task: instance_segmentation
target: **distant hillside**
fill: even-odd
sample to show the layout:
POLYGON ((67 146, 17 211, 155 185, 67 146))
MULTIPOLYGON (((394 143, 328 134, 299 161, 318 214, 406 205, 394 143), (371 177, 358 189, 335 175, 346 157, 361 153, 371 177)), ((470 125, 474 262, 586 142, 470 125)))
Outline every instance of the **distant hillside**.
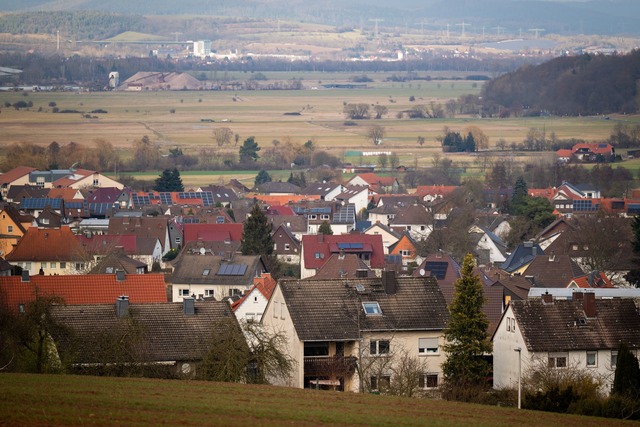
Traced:
POLYGON ((208 15, 268 19, 294 20, 340 26, 374 28, 373 20, 379 20, 380 26, 395 31, 401 29, 417 31, 418 26, 425 26, 431 30, 444 31, 448 26, 452 34, 459 35, 462 30, 461 24, 465 22, 465 33, 478 33, 529 34, 531 29, 538 28, 542 34, 640 34, 640 27, 636 22, 640 12, 640 3, 636 0, 589 0, 585 1, 531 0, 399 0, 392 2, 384 0, 324 0, 320 2, 310 2, 302 0, 185 0, 178 2, 166 0, 112 0, 108 2, 100 0, 0 0, 0 11, 32 11, 36 10, 59 11, 99 10, 108 12, 147 15, 208 15))
POLYGON ((483 88, 482 95, 487 111, 498 112, 502 110, 533 112, 547 111, 553 114, 564 115, 587 115, 617 113, 629 113, 638 112, 640 105, 639 83, 640 77, 640 50, 627 55, 585 55, 557 58, 536 66, 526 66, 514 72, 503 75, 486 83, 483 88))
POLYGON ((143 18, 139 16, 90 11, 71 12, 67 11, 52 11, 48 12, 39 11, 26 13, 0 15, 0 33, 23 34, 55 34, 58 30, 61 35, 78 40, 99 40, 108 38, 127 31, 141 30, 143 26, 143 18))

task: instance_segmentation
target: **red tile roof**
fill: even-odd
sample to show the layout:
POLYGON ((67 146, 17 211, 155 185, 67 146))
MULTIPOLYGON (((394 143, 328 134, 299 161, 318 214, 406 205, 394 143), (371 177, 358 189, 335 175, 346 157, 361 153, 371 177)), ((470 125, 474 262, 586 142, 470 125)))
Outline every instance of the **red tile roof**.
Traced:
POLYGON ((392 186, 396 180, 393 176, 380 176, 374 173, 362 173, 357 175, 359 177, 370 185, 392 186))
POLYGON ((54 260, 67 261, 86 259, 86 254, 82 246, 68 226, 64 226, 59 228, 46 228, 30 227, 14 249, 6 258, 9 261, 50 261, 54 260))
POLYGON ((270 273, 262 273, 260 277, 254 277, 254 284, 252 288, 247 292, 238 300, 232 304, 232 309, 235 311, 246 299, 251 293, 255 288, 268 300, 270 299, 272 294, 275 289, 277 282, 271 275, 270 273))
POLYGON ((306 235, 302 236, 302 243, 304 254, 304 262, 305 268, 312 269, 319 269, 330 257, 332 252, 331 248, 333 247, 335 253, 338 243, 362 243, 363 249, 351 249, 344 251, 351 253, 361 252, 364 250, 371 251, 370 267, 376 269, 384 268, 384 253, 382 239, 382 235, 350 234, 342 235, 306 235), (316 253, 322 254, 316 258, 316 253))
POLYGON ((128 296, 131 303, 160 303, 167 302, 166 287, 163 274, 131 274, 125 275, 125 281, 117 281, 115 274, 99 274, 97 275, 41 275, 31 276, 28 282, 23 282, 21 276, 10 276, 0 277, 0 291, 2 299, 10 310, 17 311, 20 304, 26 304, 35 300, 36 295, 55 295, 63 299, 64 303, 70 305, 93 304, 108 304, 115 303, 116 299, 123 295, 128 296))
POLYGON ((596 154, 610 154, 613 152, 613 148, 610 144, 606 143, 578 143, 573 146, 571 150, 574 153, 579 150, 587 150, 592 152, 596 154))
POLYGON ((9 184, 18 179, 24 176, 29 174, 29 173, 37 170, 37 169, 25 166, 19 166, 6 172, 0 175, 0 185, 9 184))
POLYGON ((89 176, 97 173, 96 171, 83 169, 77 169, 71 174, 65 177, 61 178, 57 180, 52 183, 52 187, 66 187, 70 186, 79 181, 89 176))
POLYGON ((427 195, 437 196, 441 196, 443 197, 449 194, 460 187, 457 186, 432 185, 431 185, 424 186, 418 186, 415 193, 422 198, 427 195))
POLYGON ((131 255, 136 253, 136 235, 133 234, 129 235, 96 235, 89 237, 81 234, 76 236, 77 238, 90 254, 97 255, 103 255, 114 250, 117 247, 122 247, 126 255, 131 255))
POLYGON ((228 238, 232 241, 240 241, 242 238, 243 228, 243 224, 239 223, 212 224, 206 223, 204 224, 184 224, 184 243, 195 241, 200 239, 206 241, 223 241, 228 238))
POLYGON ((572 150, 568 149, 560 149, 556 151, 557 156, 559 157, 563 157, 570 158, 572 155, 572 150))

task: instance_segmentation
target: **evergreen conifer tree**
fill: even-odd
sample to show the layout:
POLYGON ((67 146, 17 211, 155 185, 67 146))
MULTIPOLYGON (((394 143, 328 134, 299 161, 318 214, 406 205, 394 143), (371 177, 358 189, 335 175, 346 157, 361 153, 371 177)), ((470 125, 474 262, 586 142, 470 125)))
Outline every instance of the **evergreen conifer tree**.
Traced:
POLYGON ((159 177, 155 181, 154 190, 161 192, 180 192, 184 191, 184 187, 180 176, 180 172, 175 168, 171 169, 165 169, 159 177))
POLYGON ((272 226, 268 221, 266 216, 260 207, 256 202, 251 210, 250 217, 244 221, 243 234, 241 242, 241 251, 243 255, 258 255, 269 256, 273 251, 274 243, 272 237, 272 226))
POLYGON ((443 350, 447 353, 447 360, 443 363, 442 368, 446 384, 450 387, 461 387, 477 385, 483 385, 489 372, 489 365, 482 357, 492 350, 487 334, 487 330, 489 323, 482 309, 484 298, 481 280, 473 271, 475 263, 472 255, 468 253, 464 259, 460 277, 455 284, 455 297, 449 306, 450 316, 449 323, 444 333, 446 340, 443 350))
POLYGON ((323 221, 319 227, 318 230, 318 234, 329 235, 333 235, 333 232, 329 223, 327 222, 329 221, 323 221))
POLYGON ((618 350, 614 380, 612 388, 612 393, 637 399, 640 395, 640 366, 638 361, 625 343, 621 343, 618 350))

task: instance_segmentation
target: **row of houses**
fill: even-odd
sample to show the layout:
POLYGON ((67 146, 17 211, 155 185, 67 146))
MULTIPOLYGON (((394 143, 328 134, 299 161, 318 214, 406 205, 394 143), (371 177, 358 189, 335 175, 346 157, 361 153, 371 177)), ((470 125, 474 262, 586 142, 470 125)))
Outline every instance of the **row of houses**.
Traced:
MULTIPOLYGON (((198 368, 203 348, 185 348, 210 331, 215 318, 233 319, 240 328, 244 322, 260 322, 266 329, 286 335, 287 352, 296 362, 292 377, 277 382, 294 387, 320 387, 352 391, 382 390, 394 381, 393 365, 405 355, 419 359, 425 371, 420 383, 425 390, 437 388, 442 380, 444 331, 461 268, 451 255, 438 251, 424 254, 419 246, 437 230, 446 231, 457 210, 449 198, 456 188, 438 186, 418 188, 414 194, 383 194, 357 182, 350 185, 315 183, 295 194, 243 190, 240 195, 234 185, 176 193, 112 191, 111 209, 99 217, 81 215, 85 210, 54 209, 47 199, 36 213, 26 196, 6 205, 0 213, 0 239, 6 251, 5 263, 0 265, 2 301, 18 314, 38 295, 58 295, 67 303, 53 308, 58 319, 83 335, 86 330, 111 329, 134 318, 154 333, 147 356, 179 376, 192 377, 198 368), (284 262, 299 266, 300 278, 273 280, 261 255, 246 256, 239 253, 244 221, 255 202, 260 203, 272 227, 275 254, 284 262), (324 221, 332 226, 333 235, 316 234, 324 221), (358 215, 361 204, 370 214, 367 222, 358 215), (166 258, 172 252, 180 252, 172 261, 166 258), (161 269, 165 274, 148 272, 161 269)), ((486 300, 483 309, 488 318, 494 345, 494 384, 514 385, 514 360, 519 355, 531 367, 540 360, 553 361, 557 369, 580 363, 610 380, 616 362, 613 355, 619 343, 625 341, 636 351, 640 341, 635 323, 638 315, 632 290, 616 289, 607 271, 589 271, 582 261, 590 248, 574 248, 579 224, 566 214, 539 235, 535 242, 525 242, 509 252, 501 238, 508 230, 508 219, 494 211, 480 212, 467 232, 486 300), (575 328, 564 328, 566 316, 573 318, 575 328), (579 334, 590 332, 591 338, 578 341, 579 334), (576 340, 580 345, 564 345, 562 340, 576 340), (552 342, 547 335, 557 333, 558 339, 552 342), (631 326, 620 333, 621 324, 631 326), (615 303, 602 302, 613 296, 615 303)), ((104 189, 83 187, 75 197, 90 198, 104 189)), ((70 350, 64 337, 56 337, 60 354, 70 350)), ((93 358, 79 358, 78 364, 98 363, 93 358)))

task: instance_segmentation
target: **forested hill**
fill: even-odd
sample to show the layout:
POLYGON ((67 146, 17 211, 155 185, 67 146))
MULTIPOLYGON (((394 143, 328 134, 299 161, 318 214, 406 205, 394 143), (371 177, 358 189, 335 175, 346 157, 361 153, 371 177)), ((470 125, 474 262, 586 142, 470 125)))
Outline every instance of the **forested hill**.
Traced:
POLYGON ((66 11, 37 11, 26 13, 0 15, 0 33, 23 34, 54 34, 58 31, 63 35, 79 40, 97 40, 109 38, 126 31, 139 31, 143 28, 143 18, 138 15, 128 15, 91 11, 70 12, 66 11))
POLYGON ((560 57, 536 66, 526 66, 515 71, 501 76, 486 83, 482 92, 483 102, 487 111, 499 114, 521 113, 546 111, 552 114, 563 115, 587 115, 617 113, 632 113, 638 111, 640 100, 640 49, 626 55, 587 55, 560 57))

